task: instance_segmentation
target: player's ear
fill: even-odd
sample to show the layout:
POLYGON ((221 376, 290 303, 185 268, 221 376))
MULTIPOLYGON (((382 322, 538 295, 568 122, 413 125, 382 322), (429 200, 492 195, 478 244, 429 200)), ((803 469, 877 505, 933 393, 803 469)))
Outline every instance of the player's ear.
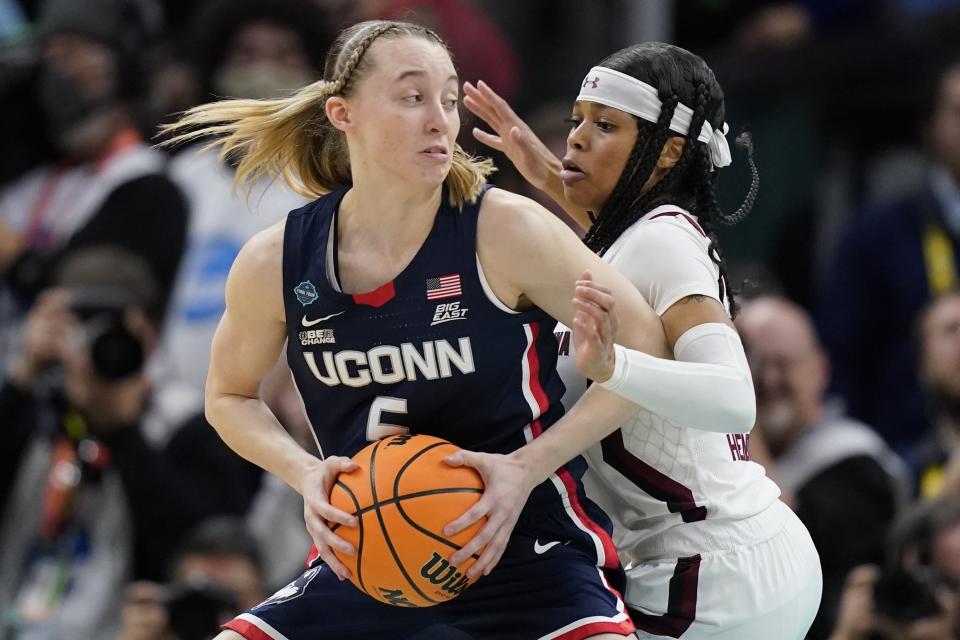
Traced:
POLYGON ((328 119, 334 127, 342 131, 346 131, 353 127, 354 123, 351 114, 348 101, 343 97, 334 95, 327 98, 324 107, 326 115, 328 119))
POLYGON ((657 168, 662 169, 669 169, 675 166, 682 154, 685 144, 685 138, 678 136, 670 136, 664 145, 657 163, 657 168))

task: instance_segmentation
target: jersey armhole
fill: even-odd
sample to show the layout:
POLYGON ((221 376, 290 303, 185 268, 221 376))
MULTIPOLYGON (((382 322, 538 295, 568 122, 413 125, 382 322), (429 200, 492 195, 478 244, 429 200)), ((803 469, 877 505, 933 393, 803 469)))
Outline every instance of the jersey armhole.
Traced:
POLYGON ((488 300, 497 308, 502 311, 511 315, 520 315, 522 312, 510 308, 499 299, 493 291, 486 278, 480 260, 479 255, 475 254, 478 279, 479 279, 482 289, 488 300))

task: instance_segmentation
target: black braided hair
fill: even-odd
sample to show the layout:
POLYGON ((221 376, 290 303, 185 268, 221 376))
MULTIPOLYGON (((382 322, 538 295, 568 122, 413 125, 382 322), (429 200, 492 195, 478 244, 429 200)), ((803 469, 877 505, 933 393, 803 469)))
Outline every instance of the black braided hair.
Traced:
POLYGON ((623 232, 647 212, 661 204, 674 204, 694 213, 710 242, 708 251, 721 272, 718 286, 722 299, 725 294, 729 301, 731 315, 735 316, 738 309, 730 287, 726 264, 714 230, 715 224, 734 224, 746 216, 755 201, 759 180, 749 133, 737 137, 737 144, 746 149, 752 174, 751 185, 743 204, 732 215, 724 215, 716 201, 715 186, 719 171, 714 169, 707 145, 696 140, 705 121, 715 128, 722 127, 725 117, 724 95, 714 74, 701 58, 679 47, 662 43, 643 43, 626 48, 607 57, 599 65, 629 75, 656 88, 662 105, 658 121, 653 123, 637 118, 638 137, 621 177, 599 212, 590 218, 594 221, 583 240, 589 248, 602 256, 623 232), (682 154, 676 164, 648 192, 643 189, 654 170, 664 145, 670 137, 682 135, 668 129, 678 102, 694 110, 682 154))

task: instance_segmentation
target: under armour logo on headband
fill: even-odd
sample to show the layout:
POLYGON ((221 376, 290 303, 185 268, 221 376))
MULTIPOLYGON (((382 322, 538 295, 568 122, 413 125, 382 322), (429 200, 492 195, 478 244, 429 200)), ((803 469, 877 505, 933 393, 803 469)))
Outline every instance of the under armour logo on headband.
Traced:
POLYGON ((589 85, 591 89, 596 89, 600 80, 599 76, 597 76, 591 80, 588 76, 583 82, 581 88, 585 88, 589 85))

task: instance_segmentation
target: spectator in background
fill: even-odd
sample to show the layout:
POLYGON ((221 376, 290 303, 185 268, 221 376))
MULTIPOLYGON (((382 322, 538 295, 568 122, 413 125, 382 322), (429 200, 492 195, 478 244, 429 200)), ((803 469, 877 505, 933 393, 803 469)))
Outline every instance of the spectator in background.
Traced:
POLYGON ((953 499, 941 499, 919 503, 903 516, 895 526, 891 537, 888 564, 901 567, 921 577, 929 584, 942 591, 940 595, 957 595, 960 591, 960 501, 953 499))
POLYGON ((855 216, 838 245, 822 301, 819 317, 823 338, 834 364, 834 386, 846 401, 851 415, 872 425, 900 453, 910 452, 927 430, 922 394, 917 381, 912 327, 921 308, 932 297, 956 286, 960 257, 957 250, 960 239, 960 62, 953 62, 936 75, 923 124, 926 147, 931 159, 926 182, 920 190, 896 202, 885 203, 855 216))
POLYGON ((960 290, 952 290, 937 297, 924 308, 920 315, 916 333, 919 345, 919 379, 926 401, 931 428, 919 447, 916 462, 918 474, 918 493, 923 498, 946 496, 960 499, 960 290))
POLYGON ((122 626, 117 640, 204 640, 216 634, 220 625, 246 609, 254 606, 266 598, 262 563, 256 543, 241 521, 228 518, 216 518, 204 522, 186 537, 169 566, 167 585, 146 581, 133 582, 128 589, 123 607, 122 626))
POLYGON ((260 483, 259 471, 229 451, 199 414, 179 429, 164 451, 155 451, 142 437, 141 422, 151 389, 143 366, 157 342, 158 288, 143 260, 119 249, 93 248, 75 254, 64 261, 54 281, 62 288, 43 292, 28 315, 22 351, 0 391, 0 422, 4 428, 4 443, 0 450, 0 633, 11 632, 18 638, 89 639, 113 637, 124 587, 130 578, 157 578, 181 535, 212 513, 245 514, 260 483))
POLYGON ((954 499, 921 503, 903 515, 894 525, 883 566, 863 565, 851 571, 848 578, 836 627, 830 640, 937 640, 960 637, 958 613, 960 577, 960 503, 954 499))
POLYGON ((204 5, 190 27, 189 57, 204 93, 201 102, 218 97, 266 99, 279 97, 319 78, 322 73, 326 49, 332 39, 333 29, 326 14, 312 0, 213 0, 204 5))
POLYGON ((15 337, 10 323, 21 316, 35 295, 46 286, 58 261, 80 248, 103 244, 122 246, 144 259, 159 285, 158 295, 162 309, 178 268, 186 233, 187 212, 180 192, 164 174, 164 157, 143 143, 135 125, 135 105, 146 80, 142 51, 156 25, 148 0, 95 0, 79 3, 69 0, 47 0, 43 5, 38 26, 41 59, 37 80, 41 111, 57 149, 57 162, 40 167, 0 188, 0 319, 5 328, 0 334, 0 363, 9 357, 15 337))
POLYGON ((815 334, 811 319, 800 307, 782 298, 762 297, 745 303, 737 320, 752 370, 757 400, 757 429, 763 436, 773 456, 776 475, 784 490, 795 496, 795 511, 808 529, 820 554, 824 578, 822 605, 808 638, 825 638, 833 626, 846 575, 856 565, 882 562, 887 528, 892 523, 906 488, 907 474, 898 458, 868 426, 843 416, 823 400, 829 374, 829 362, 815 334))
MULTIPOLYGON (((224 290, 228 272, 242 245, 253 235, 307 202, 284 185, 263 179, 247 197, 233 189, 234 168, 214 152, 203 152, 199 143, 181 150, 171 163, 170 175, 187 196, 190 212, 188 249, 174 289, 171 311, 164 331, 154 427, 164 433, 188 415, 203 410, 203 392, 213 334, 225 308, 224 290)), ((200 14, 194 25, 194 66, 205 95, 258 99, 276 98, 320 78, 326 49, 330 40, 324 14, 310 0, 215 0, 200 14)))

